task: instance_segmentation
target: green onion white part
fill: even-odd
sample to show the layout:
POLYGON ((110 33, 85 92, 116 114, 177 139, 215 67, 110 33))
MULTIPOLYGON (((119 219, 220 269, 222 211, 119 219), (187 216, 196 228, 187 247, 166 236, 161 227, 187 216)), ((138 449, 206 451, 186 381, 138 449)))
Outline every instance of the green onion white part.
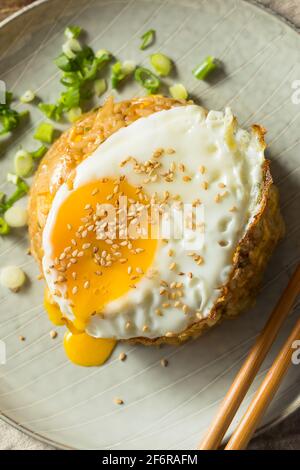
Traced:
POLYGON ((77 108, 73 108, 67 113, 68 119, 71 123, 77 122, 76 121, 81 117, 82 113, 82 109, 79 107, 75 107, 77 108))
POLYGON ((97 98, 98 97, 102 96, 105 92, 107 88, 106 80, 104 79, 97 79, 94 84, 94 87, 97 98))
POLYGON ((18 292, 20 288, 25 284, 26 278, 25 274, 22 269, 16 266, 7 266, 2 269, 0 275, 0 281, 1 285, 13 291, 14 292, 18 292))
POLYGON ((6 222, 10 227, 15 228, 20 228, 26 226, 28 221, 28 213, 26 209, 19 206, 13 206, 6 211, 4 215, 4 218, 6 222))
POLYGON ((34 164, 33 159, 30 153, 24 150, 19 150, 16 154, 14 160, 14 164, 16 175, 22 177, 27 177, 31 174, 34 167, 34 164))
POLYGON ((188 93, 186 89, 182 84, 178 83, 179 84, 174 84, 173 86, 169 87, 169 91, 171 95, 174 99, 182 100, 186 100, 188 97, 188 93))
POLYGON ((157 54, 153 54, 150 56, 150 60, 151 64, 157 73, 162 76, 166 76, 170 74, 172 67, 172 61, 165 55, 161 53, 155 53, 157 54))
POLYGON ((20 101, 25 104, 32 102, 35 98, 35 94, 32 90, 28 90, 20 97, 20 101))

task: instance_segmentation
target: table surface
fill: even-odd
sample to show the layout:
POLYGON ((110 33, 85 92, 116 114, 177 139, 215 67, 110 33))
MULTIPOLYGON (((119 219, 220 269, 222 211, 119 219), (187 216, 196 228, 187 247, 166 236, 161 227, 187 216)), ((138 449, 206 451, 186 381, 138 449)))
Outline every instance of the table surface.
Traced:
MULTIPOLYGON (((267 450, 272 449, 277 449, 300 450, 300 410, 291 416, 282 423, 272 428, 267 432, 262 435, 257 437, 250 443, 249 448, 253 450, 263 449, 267 450)), ((37 449, 48 448, 40 443, 36 443, 30 439, 5 424, 0 422, 0 449, 9 448, 13 449, 32 448, 37 449)), ((300 27, 300 4, 299 0, 258 0, 259 3, 271 8, 278 13, 286 17, 295 24, 300 27)), ((21 8, 34 2, 31 0, 0 0, 0 21, 19 10, 21 8)))

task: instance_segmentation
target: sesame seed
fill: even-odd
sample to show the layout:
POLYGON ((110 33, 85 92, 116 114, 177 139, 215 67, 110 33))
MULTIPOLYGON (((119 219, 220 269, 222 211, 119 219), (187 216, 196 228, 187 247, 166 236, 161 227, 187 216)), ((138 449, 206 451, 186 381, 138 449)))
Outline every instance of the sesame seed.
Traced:
POLYGON ((190 272, 189 271, 188 276, 191 280, 193 278, 193 274, 194 273, 190 272))
POLYGON ((190 176, 186 175, 184 176, 182 177, 184 178, 182 178, 184 182, 190 182, 192 178, 190 176))
POLYGON ((171 271, 175 270, 176 266, 176 263, 175 262, 171 263, 171 265, 169 267, 169 268, 171 271))
POLYGON ((119 360, 121 361, 125 361, 127 357, 127 355, 123 352, 122 351, 119 355, 119 360))
POLYGON ((158 316, 162 316, 162 313, 160 309, 156 309, 155 312, 156 315, 158 316))
POLYGON ((24 336, 20 335, 19 338, 20 341, 25 341, 26 339, 24 336))
POLYGON ((160 362, 161 366, 163 367, 167 367, 168 365, 168 360, 164 359, 163 358, 160 362))
POLYGON ((168 303, 163 303, 162 306, 164 308, 169 308, 170 306, 170 304, 168 303))
POLYGON ((58 334, 55 330, 51 330, 50 333, 49 332, 51 338, 54 339, 58 336, 58 334))
POLYGON ((170 257, 174 256, 174 250, 170 249, 168 252, 168 256, 170 257))
POLYGON ((202 165, 199 167, 199 172, 202 174, 204 174, 206 170, 206 167, 202 165))
POLYGON ((205 180, 202 184, 202 188, 205 190, 209 189, 208 188, 208 182, 206 181, 205 180))
POLYGON ((74 286, 72 290, 72 294, 75 295, 78 293, 78 287, 76 286, 74 286))
POLYGON ((185 303, 182 307, 183 312, 186 314, 188 312, 189 308, 185 303))
POLYGON ((87 289, 90 287, 90 283, 87 279, 87 282, 86 280, 83 286, 86 290, 87 289))
POLYGON ((227 185, 222 182, 221 181, 218 185, 219 189, 220 187, 221 189, 227 187, 225 186, 227 185))
POLYGON ((173 333, 171 332, 166 332, 165 336, 168 337, 173 337, 173 333))
POLYGON ((119 398, 115 398, 114 401, 115 404, 118 405, 123 405, 124 403, 124 401, 123 400, 119 398))
POLYGON ((125 326, 126 330, 127 329, 131 328, 131 322, 128 321, 125 326))
POLYGON ((67 224, 67 228, 68 230, 72 230, 72 225, 71 224, 67 224))
POLYGON ((214 199, 216 203, 219 203, 221 200, 221 195, 219 194, 217 194, 214 199))
POLYGON ((86 243, 82 245, 82 249, 85 250, 90 248, 91 244, 92 243, 86 243))

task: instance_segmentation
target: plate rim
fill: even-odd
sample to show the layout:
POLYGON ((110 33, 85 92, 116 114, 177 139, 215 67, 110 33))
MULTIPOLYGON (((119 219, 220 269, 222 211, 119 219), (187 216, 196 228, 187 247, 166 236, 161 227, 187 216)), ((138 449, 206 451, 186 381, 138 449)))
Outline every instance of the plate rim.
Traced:
MULTIPOLYGON (((52 446, 58 450, 78 450, 77 448, 63 444, 42 435, 20 424, 15 420, 6 415, 0 409, 0 420, 11 426, 18 431, 22 432, 26 435, 35 439, 39 442, 52 446)), ((295 33, 299 35, 300 27, 295 24, 291 20, 277 12, 270 7, 261 3, 257 0, 240 0, 241 2, 258 9, 266 14, 274 17, 277 21, 282 22, 287 26, 292 29, 295 33)), ((271 429, 293 414, 296 410, 300 408, 300 392, 297 397, 292 402, 285 411, 281 413, 278 417, 271 420, 257 429, 253 437, 257 437, 267 431, 271 429)), ((0 22, 0 30, 20 16, 44 4, 48 3, 53 0, 35 0, 34 2, 20 9, 0 22)))

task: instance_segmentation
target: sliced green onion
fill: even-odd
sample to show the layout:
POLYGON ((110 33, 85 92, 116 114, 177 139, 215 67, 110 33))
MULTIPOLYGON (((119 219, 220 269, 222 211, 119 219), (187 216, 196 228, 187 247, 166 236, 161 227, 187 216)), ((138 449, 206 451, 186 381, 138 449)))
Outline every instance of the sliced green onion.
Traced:
POLYGON ((54 135, 54 128, 51 124, 46 122, 42 122, 38 127, 35 132, 34 137, 35 139, 45 143, 52 143, 54 135))
POLYGON ((207 56, 201 64, 196 67, 193 71, 194 76, 198 79, 201 80, 205 80, 210 73, 217 68, 217 65, 214 57, 212 56, 207 56))
POLYGON ((28 90, 20 97, 20 101, 25 104, 32 102, 35 98, 35 94, 32 90, 28 90))
POLYGON ((68 111, 73 108, 79 106, 81 97, 80 95, 80 91, 79 89, 74 87, 70 87, 66 92, 62 93, 59 102, 63 107, 64 109, 68 111))
POLYGON ((20 114, 16 111, 10 108, 5 105, 0 105, 0 122, 2 126, 0 130, 0 135, 4 135, 13 130, 19 125, 20 119, 20 114))
POLYGON ((71 59, 75 59, 76 57, 76 52, 78 52, 82 50, 82 48, 78 40, 73 38, 67 40, 67 42, 63 44, 62 49, 63 53, 65 54, 67 58, 71 59))
POLYGON ((45 155, 48 150, 47 146, 41 145, 36 151, 30 152, 30 154, 35 161, 35 159, 39 159, 41 158, 45 155))
POLYGON ((121 81, 122 81, 127 77, 134 71, 135 65, 132 61, 126 61, 122 64, 121 62, 117 62, 113 64, 112 69, 112 77, 111 75, 112 86, 115 90, 119 85, 121 81))
POLYGON ((99 97, 104 94, 107 88, 106 80, 104 79, 99 79, 95 81, 94 86, 95 92, 98 97, 99 97))
POLYGON ((100 59, 104 56, 108 56, 111 57, 111 53, 107 50, 105 49, 101 49, 99 50, 95 53, 95 57, 99 59, 100 59))
POLYGON ((73 61, 69 59, 66 55, 62 53, 54 60, 54 62, 58 68, 65 72, 70 72, 78 70, 78 65, 73 61))
POLYGON ((12 184, 17 185, 19 181, 19 179, 18 175, 11 173, 7 173, 7 182, 12 183, 12 184))
POLYGON ((16 175, 22 177, 28 177, 32 172, 34 166, 33 159, 30 153, 24 150, 20 150, 15 154, 14 164, 16 175))
POLYGON ((79 107, 75 107, 77 108, 72 108, 68 113, 68 120, 72 123, 76 122, 81 116, 82 114, 82 109, 79 107))
POLYGON ((16 202, 27 194, 29 190, 29 187, 27 183, 21 178, 16 175, 9 173, 7 176, 7 181, 12 183, 16 185, 16 189, 14 193, 3 203, 1 203, 0 208, 1 211, 4 212, 6 211, 16 203, 14 202, 16 202))
POLYGON ((10 227, 14 228, 18 228, 23 227, 27 225, 28 217, 28 213, 26 209, 15 205, 7 210, 4 215, 4 218, 6 222, 10 227))
POLYGON ((152 65, 158 74, 162 76, 166 76, 170 74, 172 67, 172 61, 165 55, 161 53, 151 54, 150 59, 151 65, 152 65))
POLYGON ((153 44, 155 37, 155 31, 154 29, 150 29, 141 36, 142 43, 141 44, 140 49, 143 50, 153 44))
POLYGON ((14 292, 18 292, 20 289, 24 284, 26 280, 26 277, 24 271, 20 268, 16 266, 6 266, 1 270, 0 277, 0 283, 5 287, 13 291, 14 292))
POLYGON ((61 119, 63 112, 63 108, 64 107, 59 104, 54 104, 40 103, 38 106, 45 116, 53 120, 58 121, 61 119))
POLYGON ((65 35, 68 39, 72 39, 72 38, 76 39, 80 36, 82 29, 81 27, 77 26, 69 26, 65 29, 64 33, 65 35))
POLYGON ((148 69, 142 67, 138 67, 135 71, 134 79, 140 84, 151 94, 153 94, 157 92, 160 86, 160 81, 158 77, 148 69))
POLYGON ((0 217, 0 235, 6 235, 10 232, 10 228, 8 224, 7 223, 4 218, 0 217))
POLYGON ((169 91, 171 95, 174 99, 182 100, 186 100, 188 97, 188 93, 186 89, 182 84, 179 83, 169 87, 169 91))

